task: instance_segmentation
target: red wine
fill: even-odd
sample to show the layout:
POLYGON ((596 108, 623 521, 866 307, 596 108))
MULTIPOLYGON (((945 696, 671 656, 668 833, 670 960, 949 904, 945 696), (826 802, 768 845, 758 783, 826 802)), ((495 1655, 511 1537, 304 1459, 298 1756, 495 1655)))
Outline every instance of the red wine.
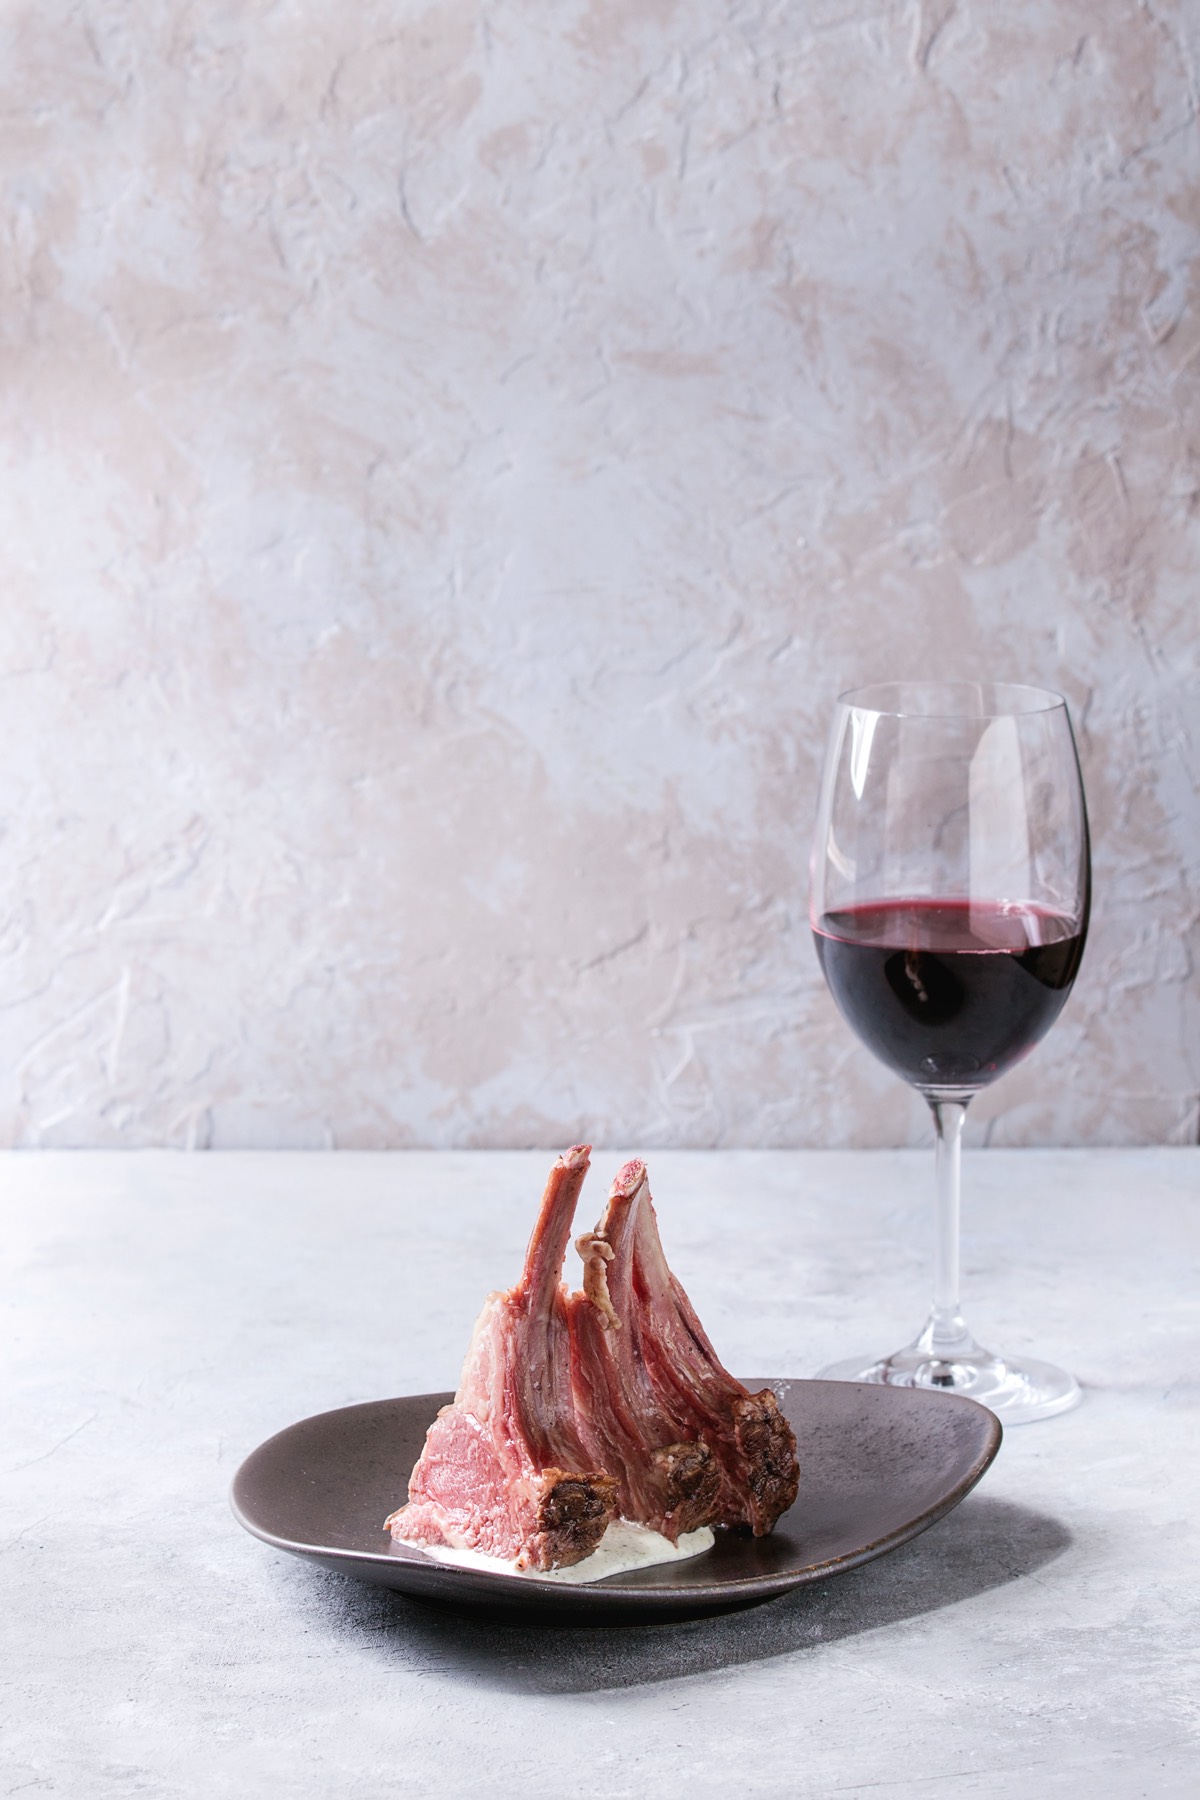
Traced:
POLYGON ((998 902, 912 899, 866 903, 824 915, 814 926, 815 943, 825 978, 846 1020, 874 1054, 911 1084, 923 1088, 974 1089, 994 1081, 1037 1043, 1056 1019, 1068 996, 1082 957, 1084 932, 1075 922, 1045 909, 998 902))

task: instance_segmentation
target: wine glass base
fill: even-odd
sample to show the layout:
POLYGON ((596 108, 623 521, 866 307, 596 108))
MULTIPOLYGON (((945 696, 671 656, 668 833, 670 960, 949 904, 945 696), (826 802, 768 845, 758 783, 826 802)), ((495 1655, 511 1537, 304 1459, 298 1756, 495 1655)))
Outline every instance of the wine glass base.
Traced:
POLYGON ((926 1347, 912 1346, 872 1363, 864 1359, 848 1359, 821 1369, 820 1378, 924 1388, 961 1395, 989 1407, 1005 1425, 1030 1422, 1064 1413, 1077 1405, 1083 1396, 1077 1380, 1066 1371, 1039 1360, 1022 1358, 1012 1364, 974 1346, 957 1361, 936 1359, 926 1347))

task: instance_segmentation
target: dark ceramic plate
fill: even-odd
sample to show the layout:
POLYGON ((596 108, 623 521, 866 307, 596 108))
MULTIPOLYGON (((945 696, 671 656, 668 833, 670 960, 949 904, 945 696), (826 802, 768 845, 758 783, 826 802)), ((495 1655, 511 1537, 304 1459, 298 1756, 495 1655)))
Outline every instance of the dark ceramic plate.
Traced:
POLYGON ((978 1482, 998 1451, 1002 1430, 994 1414, 972 1401, 930 1391, 817 1380, 770 1382, 797 1434, 801 1474, 799 1499, 766 1539, 719 1531, 713 1551, 685 1562, 611 1576, 595 1584, 569 1585, 450 1567, 391 1541, 381 1522, 405 1497, 407 1479, 433 1417, 451 1394, 400 1398, 352 1406, 302 1420, 269 1439, 246 1459, 232 1483, 232 1506, 241 1525, 267 1543, 341 1573, 400 1590, 413 1598, 451 1609, 573 1623, 639 1622, 699 1616, 758 1604, 803 1583, 825 1580, 901 1545, 940 1519, 978 1482))

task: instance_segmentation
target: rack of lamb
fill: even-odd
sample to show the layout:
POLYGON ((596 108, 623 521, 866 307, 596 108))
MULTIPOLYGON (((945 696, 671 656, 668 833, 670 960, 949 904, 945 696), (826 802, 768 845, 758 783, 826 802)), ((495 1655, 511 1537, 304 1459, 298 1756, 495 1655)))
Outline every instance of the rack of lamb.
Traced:
POLYGON ((798 1483, 795 1437, 769 1388, 753 1395, 721 1365, 684 1291, 665 1261, 644 1163, 627 1162, 614 1181, 602 1220, 576 1243, 584 1262, 583 1291, 568 1294, 561 1270, 591 1150, 581 1144, 561 1155, 551 1171, 520 1279, 513 1289, 489 1296, 474 1329, 455 1400, 438 1414, 409 1481, 409 1501, 385 1522, 395 1538, 410 1544, 441 1545, 481 1552, 535 1571, 567 1567, 590 1555, 617 1516, 658 1531, 672 1543, 703 1526, 744 1526, 764 1536, 795 1499, 798 1483))

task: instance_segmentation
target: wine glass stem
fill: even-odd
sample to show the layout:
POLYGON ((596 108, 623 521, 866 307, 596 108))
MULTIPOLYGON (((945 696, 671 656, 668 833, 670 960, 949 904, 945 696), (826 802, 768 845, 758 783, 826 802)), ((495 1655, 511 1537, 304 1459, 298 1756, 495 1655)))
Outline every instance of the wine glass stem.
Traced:
POLYGON ((932 1311, 925 1335, 933 1357, 951 1361, 973 1342, 960 1310, 959 1285, 960 1272, 961 1140, 968 1101, 929 1098, 935 1126, 937 1199, 934 1295, 932 1311))

